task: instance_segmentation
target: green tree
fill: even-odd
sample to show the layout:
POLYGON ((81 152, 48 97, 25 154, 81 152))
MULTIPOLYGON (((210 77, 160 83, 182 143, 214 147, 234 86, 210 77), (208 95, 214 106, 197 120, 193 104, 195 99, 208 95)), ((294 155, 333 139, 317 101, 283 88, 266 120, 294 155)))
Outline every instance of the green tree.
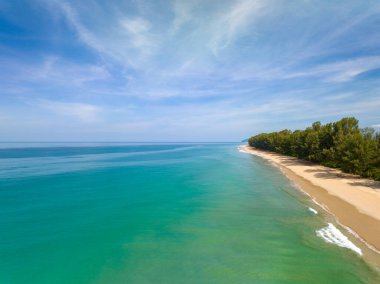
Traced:
POLYGON ((297 130, 293 132, 287 129, 278 132, 268 133, 264 133, 253 136, 248 140, 249 145, 258 148, 277 152, 283 154, 292 156, 318 163, 331 167, 341 168, 343 171, 369 177, 380 180, 380 133, 376 133, 374 129, 370 128, 360 129, 358 120, 353 117, 348 117, 333 123, 328 123, 323 125, 319 122, 314 123, 309 127, 304 130, 297 130))

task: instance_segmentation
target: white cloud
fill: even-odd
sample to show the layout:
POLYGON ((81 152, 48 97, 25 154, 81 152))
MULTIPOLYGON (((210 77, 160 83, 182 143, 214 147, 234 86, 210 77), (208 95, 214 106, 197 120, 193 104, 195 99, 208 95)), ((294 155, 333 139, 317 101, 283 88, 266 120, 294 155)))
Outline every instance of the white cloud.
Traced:
POLYGON ((276 74, 286 79, 292 78, 303 77, 319 77, 323 78, 326 82, 330 82, 339 83, 346 82, 352 80, 356 77, 368 71, 380 68, 380 56, 369 56, 367 57, 363 57, 324 64, 297 72, 297 71, 282 72, 276 74))
MULTIPOLYGON (((69 24, 75 31, 82 42, 97 52, 104 62, 111 63, 110 60, 116 62, 126 69, 144 69, 143 65, 152 55, 157 47, 161 37, 155 36, 152 30, 152 26, 147 19, 137 16, 126 16, 127 13, 116 13, 108 16, 107 11, 97 10, 95 15, 89 15, 87 10, 77 9, 79 5, 71 4, 63 0, 61 1, 54 1, 54 3, 69 24), (99 21, 88 21, 89 18, 99 19, 99 21)), ((117 9, 122 9, 118 6, 112 3, 109 7, 117 9)))
POLYGON ((347 60, 335 63, 327 64, 316 68, 314 71, 317 74, 332 74, 326 78, 327 81, 336 82, 343 82, 348 81, 353 79, 357 76, 371 70, 375 69, 380 68, 380 56, 372 56, 368 57, 364 57, 355 59, 347 60))
POLYGON ((107 52, 103 45, 93 33, 82 24, 76 12, 70 4, 64 0, 54 0, 54 4, 58 7, 65 17, 68 22, 76 31, 80 39, 89 46, 96 50, 100 52, 107 52))
MULTIPOLYGON (((248 26, 260 16, 260 13, 264 5, 263 1, 255 0, 241 0, 236 2, 232 7, 228 7, 228 12, 224 11, 213 23, 214 29, 211 36, 211 47, 214 54, 217 55, 219 51, 224 49, 241 34, 247 31, 248 26)), ((250 27, 250 33, 252 33, 252 27, 250 27)))
POLYGON ((68 82, 71 84, 80 85, 87 82, 104 80, 109 78, 110 74, 104 66, 91 64, 81 64, 70 62, 65 61, 57 57, 48 57, 43 60, 42 66, 32 66, 35 76, 31 75, 31 78, 37 79, 42 79, 59 82, 67 84, 68 82))
MULTIPOLYGON (((35 112, 29 115, 41 116, 41 121, 49 115, 52 124, 58 121, 63 125, 82 127, 96 133, 101 127, 105 132, 113 130, 115 137, 132 133, 144 128, 144 134, 156 130, 158 136, 163 137, 170 132, 179 136, 195 132, 211 138, 211 132, 226 137, 233 131, 251 131, 252 123, 263 122, 262 127, 283 127, 287 120, 300 120, 377 112, 380 103, 373 89, 380 84, 374 80, 362 81, 356 80, 361 74, 380 67, 380 56, 368 56, 378 49, 357 49, 378 37, 370 18, 375 14, 366 12, 368 5, 347 3, 345 10, 335 3, 321 4, 317 1, 302 1, 296 4, 283 0, 263 0, 171 1, 172 7, 153 0, 112 1, 105 4, 101 1, 39 0, 49 5, 59 32, 46 35, 46 43, 54 36, 58 43, 76 35, 79 41, 69 47, 63 44, 59 57, 48 54, 56 48, 43 50, 33 59, 26 53, 27 63, 17 56, 8 56, 7 63, 0 59, 4 70, 0 79, 0 90, 19 106, 25 98, 47 98, 52 100, 39 101, 35 112), (125 112, 116 114, 112 106, 116 103, 125 112), (86 47, 77 53, 72 50, 79 43, 86 47), (123 106, 133 103, 137 108, 127 111, 123 106), (87 53, 83 60, 75 61, 82 52, 87 53), (94 101, 104 103, 104 108, 93 105, 94 101), (373 33, 366 37, 366 29, 373 33), (351 85, 338 84, 353 81, 351 85), (100 122, 89 126, 87 122, 100 122), (190 129, 184 133, 185 125, 190 129), (352 54, 363 57, 353 58, 352 54), (47 111, 38 113, 42 108, 47 111)), ((29 117, 20 110, 19 117, 29 117)))
POLYGON ((182 26, 193 19, 194 17, 193 12, 194 14, 194 9, 197 4, 199 4, 199 1, 187 1, 177 0, 175 1, 174 1, 172 9, 174 13, 174 18, 171 29, 171 33, 175 33, 180 30, 182 26))
POLYGON ((86 123, 97 122, 101 120, 100 115, 103 109, 94 105, 82 103, 72 103, 62 102, 47 100, 40 100, 37 104, 38 106, 46 109, 52 112, 57 115, 67 116, 68 117, 72 117, 86 123))
POLYGON ((150 26, 149 22, 141 18, 135 18, 133 19, 125 18, 120 21, 121 26, 128 32, 129 36, 132 46, 139 49, 146 50, 146 48, 151 48, 153 44, 152 39, 151 41, 151 36, 149 33, 151 27, 150 26))
MULTIPOLYGON (((105 15, 110 20, 88 25, 79 16, 87 16, 82 10, 76 11, 75 5, 63 0, 53 2, 70 25, 76 32, 80 40, 101 54, 106 55, 129 67, 137 69, 147 69, 147 60, 158 52, 161 45, 171 45, 173 38, 185 23, 192 22, 191 28, 185 33, 187 37, 182 37, 181 45, 172 55, 186 56, 181 61, 189 60, 188 55, 194 57, 194 55, 183 53, 187 48, 195 45, 199 47, 198 52, 206 54, 205 47, 210 50, 216 55, 231 44, 242 35, 247 32, 252 32, 251 25, 262 14, 265 1, 259 0, 237 0, 227 7, 214 3, 210 15, 205 15, 201 8, 205 5, 202 1, 175 1, 172 7, 175 17, 168 27, 164 29, 160 26, 153 25, 147 20, 147 16, 136 15, 132 16, 121 13, 111 16, 99 13, 95 18, 104 19, 105 15)), ((190 49, 189 52, 197 52, 190 49)))
POLYGON ((342 93, 334 95, 331 95, 325 98, 325 100, 330 101, 335 101, 342 100, 346 99, 351 98, 355 95, 354 94, 350 92, 346 92, 348 93, 342 93))
POLYGON ((0 62, 4 67, 5 73, 0 81, 14 82, 15 86, 12 87, 16 90, 20 88, 20 92, 24 92, 28 90, 28 87, 22 88, 22 83, 30 82, 37 83, 49 83, 49 85, 55 84, 59 85, 82 86, 89 83, 103 81, 110 78, 110 74, 105 66, 93 64, 82 64, 68 61, 56 56, 46 56, 39 62, 27 62, 15 59, 9 60, 0 58, 0 62))
POLYGON ((130 33, 134 35, 138 35, 146 32, 150 30, 150 24, 145 20, 141 18, 137 18, 133 19, 125 19, 121 21, 121 25, 130 33))

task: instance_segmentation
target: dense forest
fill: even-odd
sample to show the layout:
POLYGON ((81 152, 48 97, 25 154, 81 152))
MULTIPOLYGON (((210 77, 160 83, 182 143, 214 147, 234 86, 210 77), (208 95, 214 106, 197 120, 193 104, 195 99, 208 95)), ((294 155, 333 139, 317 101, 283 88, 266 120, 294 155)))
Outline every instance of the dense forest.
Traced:
POLYGON ((353 117, 344 118, 339 121, 322 125, 320 122, 316 122, 304 130, 298 130, 294 131, 286 130, 270 133, 262 133, 248 139, 248 144, 257 148, 272 151, 306 160, 324 165, 329 167, 338 168, 345 172, 372 178, 376 180, 380 180, 380 133, 371 128, 360 129, 358 120, 353 117))

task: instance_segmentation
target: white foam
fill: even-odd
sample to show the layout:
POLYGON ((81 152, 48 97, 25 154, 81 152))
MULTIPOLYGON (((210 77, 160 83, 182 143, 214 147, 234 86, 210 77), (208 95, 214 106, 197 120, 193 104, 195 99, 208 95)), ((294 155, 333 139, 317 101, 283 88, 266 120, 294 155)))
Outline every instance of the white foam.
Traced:
POLYGON ((362 255, 362 252, 360 248, 359 248, 354 244, 338 229, 332 224, 328 222, 328 226, 316 231, 317 236, 321 237, 323 239, 328 243, 336 244, 337 245, 341 247, 347 248, 355 252, 360 255, 362 255))
POLYGON ((239 152, 244 153, 246 153, 251 154, 249 152, 245 150, 242 146, 238 146, 237 148, 239 152))
POLYGON ((332 215, 333 215, 330 211, 328 207, 319 203, 313 198, 312 197, 312 201, 321 208, 332 215))
POLYGON ((309 207, 308 210, 313 213, 316 214, 318 214, 318 211, 313 208, 309 207))

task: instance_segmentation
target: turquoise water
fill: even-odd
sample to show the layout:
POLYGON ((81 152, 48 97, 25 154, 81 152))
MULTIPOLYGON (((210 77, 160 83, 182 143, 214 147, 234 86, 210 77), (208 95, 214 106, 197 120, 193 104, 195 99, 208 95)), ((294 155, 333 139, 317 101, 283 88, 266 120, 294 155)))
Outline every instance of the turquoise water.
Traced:
POLYGON ((377 283, 380 277, 355 252, 325 242, 316 236, 315 230, 327 226, 322 216, 309 213, 307 199, 299 193, 278 170, 259 158, 238 151, 234 144, 117 145, 57 145, 49 147, 33 147, 13 149, 0 149, 0 283, 377 283))

